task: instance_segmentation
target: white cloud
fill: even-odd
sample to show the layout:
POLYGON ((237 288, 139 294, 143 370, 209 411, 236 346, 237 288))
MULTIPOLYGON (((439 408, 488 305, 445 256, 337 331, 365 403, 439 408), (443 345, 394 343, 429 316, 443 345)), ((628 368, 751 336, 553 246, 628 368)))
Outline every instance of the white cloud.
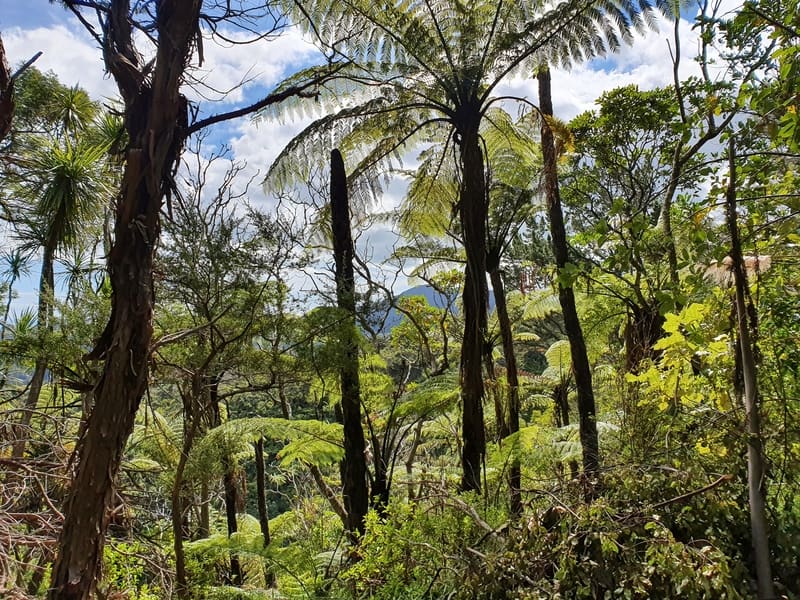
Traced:
POLYGON ((243 43, 230 43, 218 38, 205 37, 203 47, 204 63, 193 70, 194 75, 203 85, 189 93, 190 100, 199 100, 204 96, 227 104, 241 102, 254 91, 269 89, 300 66, 313 63, 322 56, 313 45, 304 40, 298 29, 290 27, 277 38, 261 40, 251 43, 244 43, 248 38, 245 34, 222 31, 225 38, 243 43))
POLYGON ((22 30, 16 27, 3 32, 4 41, 10 64, 17 65, 29 59, 38 51, 43 51, 42 55, 34 65, 42 71, 53 71, 61 83, 71 86, 78 85, 82 87, 94 98, 112 97, 116 95, 116 87, 113 81, 105 76, 102 55, 90 37, 80 29, 74 30, 63 25, 22 30))

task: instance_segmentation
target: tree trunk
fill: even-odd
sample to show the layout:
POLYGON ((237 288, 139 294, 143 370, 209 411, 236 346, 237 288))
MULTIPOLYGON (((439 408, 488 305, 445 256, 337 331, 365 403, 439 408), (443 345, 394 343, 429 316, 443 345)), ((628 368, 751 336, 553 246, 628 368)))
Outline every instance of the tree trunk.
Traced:
POLYGON ((183 486, 185 469, 202 416, 201 414, 193 415, 188 411, 185 418, 191 419, 191 424, 185 433, 182 450, 176 470, 171 496, 172 524, 176 571, 176 595, 182 600, 189 597, 189 590, 186 576, 185 557, 183 544, 185 535, 184 516, 186 508, 183 498, 183 486))
POLYGON ((340 369, 342 418, 344 430, 344 442, 345 456, 343 461, 342 478, 344 504, 347 515, 347 529, 351 534, 364 533, 364 519, 368 509, 368 493, 366 479, 365 439, 361 422, 358 342, 355 321, 355 289, 353 264, 354 248, 351 231, 346 177, 342 156, 337 148, 331 152, 331 214, 335 270, 337 303, 344 316, 340 331, 340 344, 343 355, 340 369))
POLYGON ((579 429, 583 458, 584 472, 590 476, 596 476, 599 471, 599 447, 595 411, 595 401, 592 386, 591 371, 586 350, 585 342, 576 308, 572 283, 565 278, 565 268, 568 263, 568 247, 559 190, 555 144, 553 133, 546 118, 553 116, 549 68, 542 66, 538 73, 539 101, 542 115, 541 134, 545 190, 553 250, 559 275, 558 280, 559 299, 564 318, 565 326, 570 345, 571 356, 578 397, 579 429))
MULTIPOLYGON (((233 461, 230 457, 225 456, 222 461, 224 470, 223 481, 225 506, 227 530, 229 538, 238 531, 237 516, 237 506, 240 500, 237 488, 235 465, 233 461)), ((234 586, 241 586, 243 582, 243 577, 240 560, 238 556, 235 552, 231 552, 230 559, 230 584, 234 586)))
MULTIPOLYGON (((256 471, 257 505, 260 529, 262 534, 264 548, 268 547, 271 542, 269 524, 269 517, 266 494, 266 479, 264 461, 264 441, 261 437, 254 445, 255 453, 256 471)), ((268 561, 264 561, 264 567, 265 583, 266 587, 271 587, 275 581, 275 577, 270 568, 268 561)))
POLYGON ((461 354, 460 371, 462 407, 462 472, 461 491, 481 490, 481 469, 485 455, 486 447, 483 413, 484 383, 481 369, 487 322, 487 310, 488 290, 486 283, 486 227, 488 208, 483 156, 481 149, 478 128, 480 117, 477 107, 459 123, 462 180, 459 202, 459 213, 466 257, 465 277, 463 293, 464 331, 461 354))
POLYGON ((29 434, 29 428, 33 413, 36 409, 44 382, 47 369, 47 362, 45 358, 45 351, 46 337, 52 326, 52 306, 51 302, 54 288, 54 264, 55 244, 50 242, 44 247, 40 280, 37 313, 37 323, 39 343, 38 354, 21 418, 17 428, 16 440, 12 448, 12 458, 19 458, 23 457, 29 434))
POLYGON ((625 368, 627 372, 636 372, 641 361, 654 356, 653 346, 663 334, 664 317, 660 313, 658 304, 651 305, 630 307, 624 331, 625 355, 625 368))
POLYGON ((117 201, 114 244, 107 260, 112 288, 112 311, 108 324, 90 357, 104 360, 103 373, 95 389, 95 401, 85 432, 76 449, 76 473, 65 504, 65 516, 48 596, 49 600, 87 600, 93 592, 100 569, 105 533, 108 525, 107 510, 113 498, 114 482, 148 378, 154 297, 153 286, 153 260, 159 233, 159 215, 167 181, 179 156, 182 143, 181 123, 185 121, 187 103, 179 92, 191 45, 197 34, 201 0, 162 0, 156 4, 158 49, 150 77, 134 47, 129 0, 112 0, 107 25, 106 66, 115 78, 125 104, 125 124, 129 139, 121 188, 117 201))
POLYGON ((775 599, 771 570, 765 496, 763 485, 765 471, 758 401, 757 372, 754 347, 755 341, 751 339, 746 302, 747 279, 738 230, 737 213, 737 187, 734 137, 729 139, 729 182, 726 197, 728 227, 731 237, 731 256, 735 290, 735 302, 742 374, 744 386, 745 427, 747 435, 748 492, 750 509, 751 532, 759 600, 775 599))
POLYGON ((263 546, 267 547, 270 543, 269 519, 266 500, 266 489, 264 459, 264 443, 262 437, 254 444, 255 454, 257 494, 257 502, 260 527, 263 539, 263 546))
MULTIPOLYGON (((511 436, 519 431, 519 388, 518 373, 513 338, 512 324, 508 313, 506 295, 501 273, 497 268, 490 271, 490 276, 495 298, 495 308, 499 323, 506 369, 506 378, 509 391, 507 428, 507 435, 511 436)), ((513 452, 509 469, 510 511, 511 515, 517 517, 522 514, 521 491, 521 476, 520 461, 517 447, 513 452)))
POLYGON ((14 111, 14 88, 12 76, 6 56, 2 39, 0 36, 0 142, 4 139, 11 129, 14 111))

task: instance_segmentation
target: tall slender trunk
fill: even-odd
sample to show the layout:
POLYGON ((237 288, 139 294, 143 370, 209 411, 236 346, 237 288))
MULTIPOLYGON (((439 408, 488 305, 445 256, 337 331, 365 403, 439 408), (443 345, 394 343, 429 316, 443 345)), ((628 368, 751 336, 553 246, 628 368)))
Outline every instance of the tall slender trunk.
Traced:
POLYGON ((185 555, 183 543, 185 535, 184 516, 186 509, 183 495, 184 472, 192 446, 202 418, 200 414, 194 415, 187 411, 186 418, 192 420, 184 435, 182 450, 176 470, 171 496, 173 547, 175 555, 176 575, 176 594, 179 599, 185 599, 189 597, 189 589, 186 574, 185 555))
POLYGON ((2 141, 11 129, 15 106, 14 99, 14 86, 11 71, 7 59, 2 39, 0 36, 0 141, 2 141))
POLYGON ((23 456, 29 435, 29 428, 33 413, 37 408, 47 369, 47 363, 44 353, 47 334, 52 328, 52 299, 54 287, 54 271, 55 241, 48 241, 43 250, 42 267, 41 271, 37 312, 37 321, 39 346, 33 374, 31 379, 20 422, 17 427, 16 440, 12 448, 12 458, 19 458, 23 456))
MULTIPOLYGON (((495 299, 495 307, 500 328, 504 357, 506 365, 506 379, 509 390, 507 429, 507 437, 519 432, 519 389, 518 372, 514 347, 511 321, 508 312, 506 296, 504 285, 500 271, 496 268, 490 270, 490 276, 495 299)), ((520 461, 517 448, 512 451, 511 463, 509 467, 510 511, 513 516, 518 516, 522 514, 521 491, 521 476, 520 461)))
POLYGON ((358 342, 355 321, 355 287, 353 263, 354 247, 351 231, 347 184, 342 155, 337 148, 331 152, 331 212, 337 303, 344 316, 340 330, 340 345, 342 353, 342 361, 340 369, 342 419, 344 430, 344 442, 345 456, 343 461, 342 478, 344 504, 347 515, 347 530, 353 534, 364 532, 364 519, 368 509, 368 494, 366 476, 365 440, 361 422, 358 342))
POLYGON ((478 130, 480 115, 476 102, 474 110, 465 111, 464 121, 459 124, 462 176, 459 203, 459 213, 466 257, 465 278, 463 291, 464 331, 461 354, 460 371, 462 410, 462 470, 461 491, 481 491, 481 469, 486 450, 483 410, 484 386, 481 368, 487 323, 488 288, 486 284, 486 225, 488 210, 483 154, 481 148, 478 130))
POLYGON ((267 508, 266 497, 266 485, 264 459, 264 442, 263 437, 254 443, 256 468, 257 502, 259 522, 263 540, 263 546, 267 547, 270 543, 269 517, 267 508))
POLYGON ((7 299, 3 314, 2 323, 0 323, 0 341, 6 338, 5 337, 8 321, 13 300, 13 287, 17 277, 13 274, 9 281, 8 286, 7 299))
POLYGON ((538 72, 539 101, 542 115, 541 134, 545 190, 553 250, 559 275, 558 282, 558 292, 571 352, 572 365, 575 378, 578 398, 579 430, 582 449, 584 470, 587 475, 593 476, 599 473, 599 444, 596 424, 595 401, 592 386, 591 371, 588 359, 585 342, 577 312, 572 284, 563 279, 568 261, 568 247, 559 190, 555 144, 553 133, 547 121, 553 114, 550 71, 544 65, 538 72))
POLYGON ((129 139, 120 193, 117 199, 114 243, 108 259, 112 294, 112 312, 105 330, 91 356, 104 361, 103 373, 95 389, 95 401, 85 431, 76 448, 76 473, 65 504, 65 517, 48 596, 49 600, 87 600, 93 592, 100 569, 105 534, 108 523, 107 510, 114 496, 114 483, 148 378, 154 297, 153 286, 153 260, 159 234, 159 216, 167 180, 179 157, 182 140, 181 126, 188 107, 179 92, 191 45, 196 38, 201 0, 162 0, 156 4, 158 50, 151 70, 143 64, 134 48, 129 0, 111 0, 107 25, 106 66, 115 78, 125 104, 125 123, 129 139))
MULTIPOLYGON (((263 544, 264 548, 268 547, 271 541, 269 525, 269 517, 266 494, 266 477, 264 459, 264 440, 262 436, 258 441, 254 443, 256 470, 257 506, 260 529, 262 534, 263 544)), ((275 583, 275 577, 269 566, 269 562, 265 560, 264 567, 265 584, 268 588, 275 583)))
POLYGON ((765 493, 763 487, 765 470, 758 401, 757 370, 754 349, 755 341, 751 337, 751 325, 748 320, 746 301, 747 280, 737 222, 737 192, 735 142, 732 136, 729 141, 729 182, 726 195, 727 220, 731 239, 731 256, 735 290, 735 302, 742 375, 744 386, 745 425, 747 436, 747 471, 752 543, 756 570, 758 598, 763 600, 776 598, 771 571, 765 493))
MULTIPOLYGON (((224 456, 222 460, 223 468, 223 481, 225 508, 227 531, 229 538, 238 531, 237 516, 237 506, 240 500, 237 486, 235 465, 234 460, 230 457, 224 456)), ((231 551, 230 558, 230 583, 234 586, 241 586, 243 582, 243 576, 240 559, 237 553, 231 551)))

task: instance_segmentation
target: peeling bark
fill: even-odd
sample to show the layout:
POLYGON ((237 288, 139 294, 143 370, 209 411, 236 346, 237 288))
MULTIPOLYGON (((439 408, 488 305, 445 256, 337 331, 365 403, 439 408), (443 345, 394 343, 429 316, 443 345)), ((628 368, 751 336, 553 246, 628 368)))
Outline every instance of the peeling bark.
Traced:
POLYGON ((188 105, 179 92, 192 44, 196 37, 201 0, 162 0, 156 4, 158 48, 152 72, 143 63, 134 49, 129 0, 114 0, 110 3, 104 51, 106 67, 116 80, 125 105, 125 125, 129 139, 121 188, 116 202, 115 239, 107 262, 112 289, 112 312, 104 333, 89 357, 104 360, 103 373, 94 391, 95 400, 85 431, 76 448, 76 472, 65 506, 65 519, 59 542, 48 598, 52 600, 87 600, 93 593, 100 570, 109 507, 114 497, 114 482, 148 379, 154 298, 153 283, 153 263, 159 232, 159 217, 167 181, 178 159, 183 137, 181 126, 188 105))

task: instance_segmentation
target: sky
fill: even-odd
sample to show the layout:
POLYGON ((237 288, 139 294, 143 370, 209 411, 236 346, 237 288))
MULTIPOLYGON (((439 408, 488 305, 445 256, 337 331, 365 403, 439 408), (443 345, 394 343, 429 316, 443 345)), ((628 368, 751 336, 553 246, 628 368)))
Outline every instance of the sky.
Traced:
MULTIPOLYGON (((81 86, 94 98, 113 98, 117 92, 114 83, 104 72, 101 54, 96 44, 73 15, 58 5, 45 0, 0 0, 0 30, 12 68, 39 51, 43 53, 35 65, 41 70, 54 72, 63 84, 81 86)), ((206 105, 204 97, 215 99, 214 112, 226 111, 254 102, 278 82, 301 67, 317 62, 319 52, 294 29, 289 29, 278 38, 247 45, 234 45, 206 40, 204 44, 205 61, 198 75, 207 88, 185 91, 188 98, 206 105), (224 97, 212 90, 232 90, 224 97), (244 79, 248 81, 244 86, 236 87, 244 79)), ((618 53, 565 70, 554 70, 552 77, 554 113, 564 121, 594 107, 594 102, 603 92, 624 85, 637 84, 642 90, 672 84, 672 67, 670 51, 673 24, 660 18, 656 28, 643 35, 636 35, 632 45, 623 47, 618 53)), ((232 157, 247 164, 244 174, 256 177, 248 192, 252 203, 271 208, 276 202, 262 191, 260 183, 267 168, 283 147, 310 118, 282 122, 244 118, 214 127, 209 141, 229 145, 232 157)), ((698 47, 697 34, 689 19, 682 18, 679 25, 684 59, 681 64, 681 78, 699 73, 690 58, 698 47)), ((375 261, 387 254, 395 238, 389 225, 373 227, 362 243, 368 247, 375 261)), ((516 95, 536 103, 536 80, 519 77, 508 81, 498 88, 497 95, 516 95)), ((33 275, 19 287, 20 296, 15 302, 15 310, 34 305, 38 266, 34 266, 33 275)), ((396 204, 403 192, 403 184, 391 185, 381 204, 384 209, 396 204)), ((736 10, 737 0, 723 0, 727 10, 736 10)), ((221 181, 223 174, 221 167, 211 177, 221 181)))

